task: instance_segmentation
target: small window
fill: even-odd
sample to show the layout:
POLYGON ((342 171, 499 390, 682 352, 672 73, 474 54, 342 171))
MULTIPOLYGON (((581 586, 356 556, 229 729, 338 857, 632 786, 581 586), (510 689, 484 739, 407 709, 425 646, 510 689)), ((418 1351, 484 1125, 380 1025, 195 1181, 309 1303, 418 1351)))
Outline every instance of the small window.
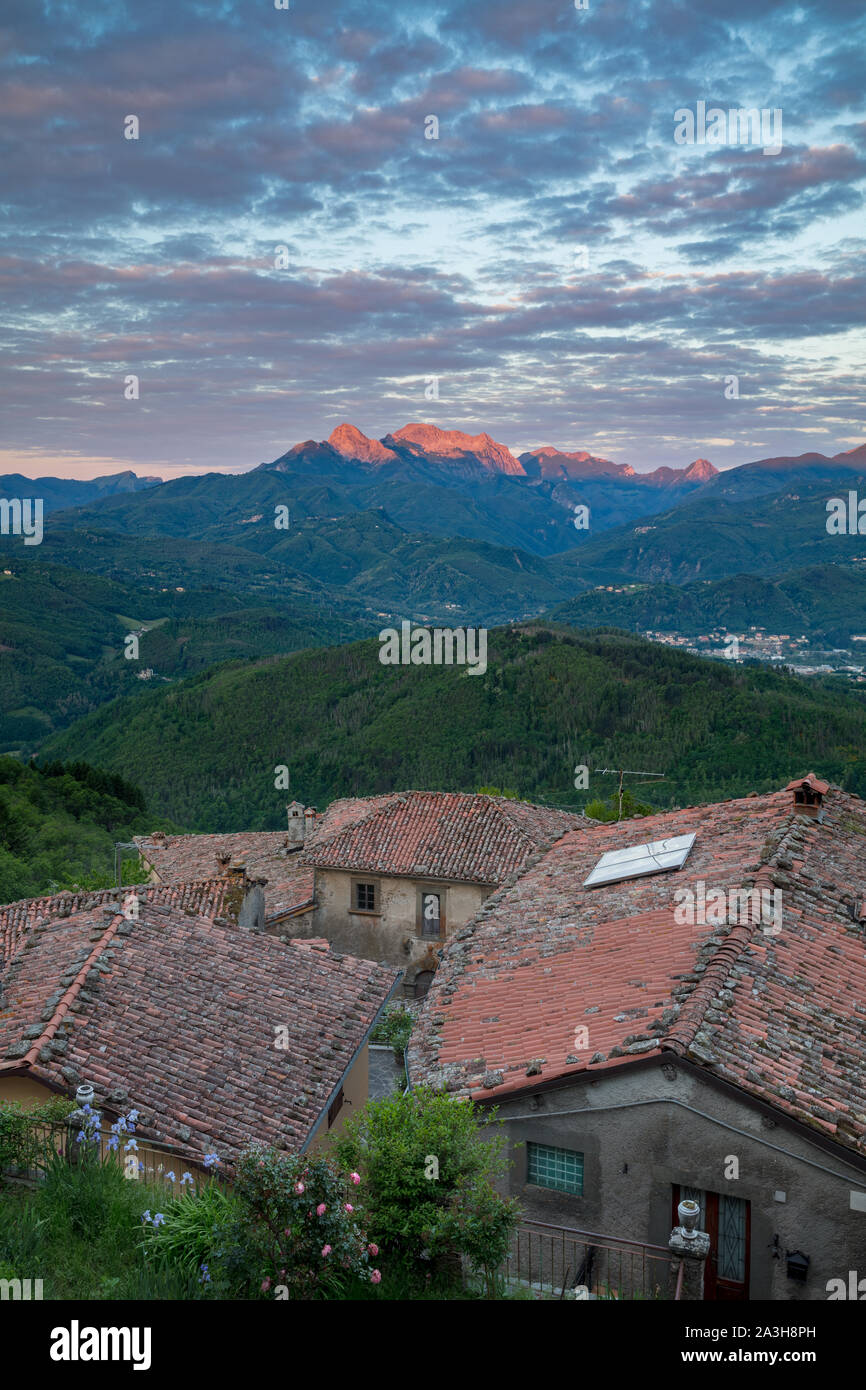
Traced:
POLYGON ((353 886, 354 910, 372 912, 376 911, 376 883, 364 882, 355 882, 353 886))
POLYGON ((583 1153, 531 1143, 527 1143, 527 1183, 537 1186, 583 1196, 583 1173, 584 1157, 583 1153))
POLYGON ((421 937, 439 939, 441 934, 441 902, 439 894, 425 893, 422 896, 422 908, 421 937))
POLYGON ((328 1109, 328 1124, 329 1128, 333 1125, 343 1106, 344 1100, 344 1094, 342 1086, 328 1109))

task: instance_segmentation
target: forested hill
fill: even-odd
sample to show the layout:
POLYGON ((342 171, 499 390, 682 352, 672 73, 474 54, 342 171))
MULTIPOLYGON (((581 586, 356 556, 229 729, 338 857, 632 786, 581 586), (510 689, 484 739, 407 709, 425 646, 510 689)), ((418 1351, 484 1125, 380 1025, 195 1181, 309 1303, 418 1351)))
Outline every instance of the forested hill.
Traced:
POLYGON ((866 710, 861 693, 833 679, 805 682, 787 674, 706 661, 608 629, 578 633, 536 625, 490 631, 487 674, 472 676, 459 667, 383 666, 376 640, 213 669, 181 683, 110 703, 49 740, 46 757, 80 757, 121 774, 144 790, 151 813, 151 830, 168 818, 193 831, 281 828, 288 799, 324 807, 333 797, 414 788, 469 790, 491 785, 516 789, 520 796, 576 807, 611 790, 611 779, 592 775, 587 792, 574 791, 574 767, 625 767, 664 772, 667 779, 641 794, 656 805, 682 805, 766 790, 810 770, 866 795, 866 710), (281 765, 289 768, 290 790, 275 787, 281 765))
POLYGON ((151 823, 141 793, 120 775, 108 773, 79 762, 65 766, 56 762, 40 768, 24 765, 12 758, 0 757, 0 904, 74 886, 85 888, 107 887, 113 883, 114 843, 129 840, 134 833, 144 833, 151 823))

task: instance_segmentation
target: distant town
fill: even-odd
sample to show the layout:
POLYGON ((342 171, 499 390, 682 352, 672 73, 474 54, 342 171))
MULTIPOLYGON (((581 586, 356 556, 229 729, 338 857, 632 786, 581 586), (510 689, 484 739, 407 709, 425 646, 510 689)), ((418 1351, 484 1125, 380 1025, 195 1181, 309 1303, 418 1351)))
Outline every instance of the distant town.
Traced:
MULTIPOLYGON (((679 648, 691 654, 737 662, 754 661, 786 666, 801 676, 828 674, 843 676, 857 683, 866 681, 863 661, 857 661, 857 657, 866 658, 866 646, 859 651, 854 648, 823 648, 805 634, 797 635, 772 633, 759 626, 752 625, 745 631, 734 633, 717 629, 693 638, 674 632, 646 630, 642 634, 649 640, 679 648)), ((866 635, 852 635, 852 643, 866 643, 866 635)))

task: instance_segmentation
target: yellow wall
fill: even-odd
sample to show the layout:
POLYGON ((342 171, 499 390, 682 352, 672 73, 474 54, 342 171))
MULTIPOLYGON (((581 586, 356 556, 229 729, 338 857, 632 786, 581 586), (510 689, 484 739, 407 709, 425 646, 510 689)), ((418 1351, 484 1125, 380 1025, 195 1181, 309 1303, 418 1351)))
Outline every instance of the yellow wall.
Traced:
POLYGON ((44 1102, 53 1098, 58 1094, 29 1076, 10 1076, 0 1073, 0 1103, 11 1101, 19 1102, 26 1106, 44 1102))
POLYGON ((361 1111, 369 1098, 369 1055, 366 1044, 343 1082, 344 1101, 343 1105, 331 1129, 327 1128, 326 1118, 309 1147, 310 1152, 321 1152, 326 1149, 331 1136, 340 1133, 347 1122, 361 1111))

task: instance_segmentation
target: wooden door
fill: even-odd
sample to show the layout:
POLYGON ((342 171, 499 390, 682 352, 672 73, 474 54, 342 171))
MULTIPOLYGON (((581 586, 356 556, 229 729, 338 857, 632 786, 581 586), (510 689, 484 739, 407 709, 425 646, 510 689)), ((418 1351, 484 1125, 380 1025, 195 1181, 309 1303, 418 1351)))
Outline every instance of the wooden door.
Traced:
POLYGON ((677 1209, 679 1201, 687 1199, 697 1201, 701 1210, 700 1227, 710 1235, 710 1252, 705 1266, 704 1300, 711 1301, 748 1300, 750 1268, 750 1203, 738 1197, 674 1185, 673 1190, 673 1225, 679 1224, 677 1209))

